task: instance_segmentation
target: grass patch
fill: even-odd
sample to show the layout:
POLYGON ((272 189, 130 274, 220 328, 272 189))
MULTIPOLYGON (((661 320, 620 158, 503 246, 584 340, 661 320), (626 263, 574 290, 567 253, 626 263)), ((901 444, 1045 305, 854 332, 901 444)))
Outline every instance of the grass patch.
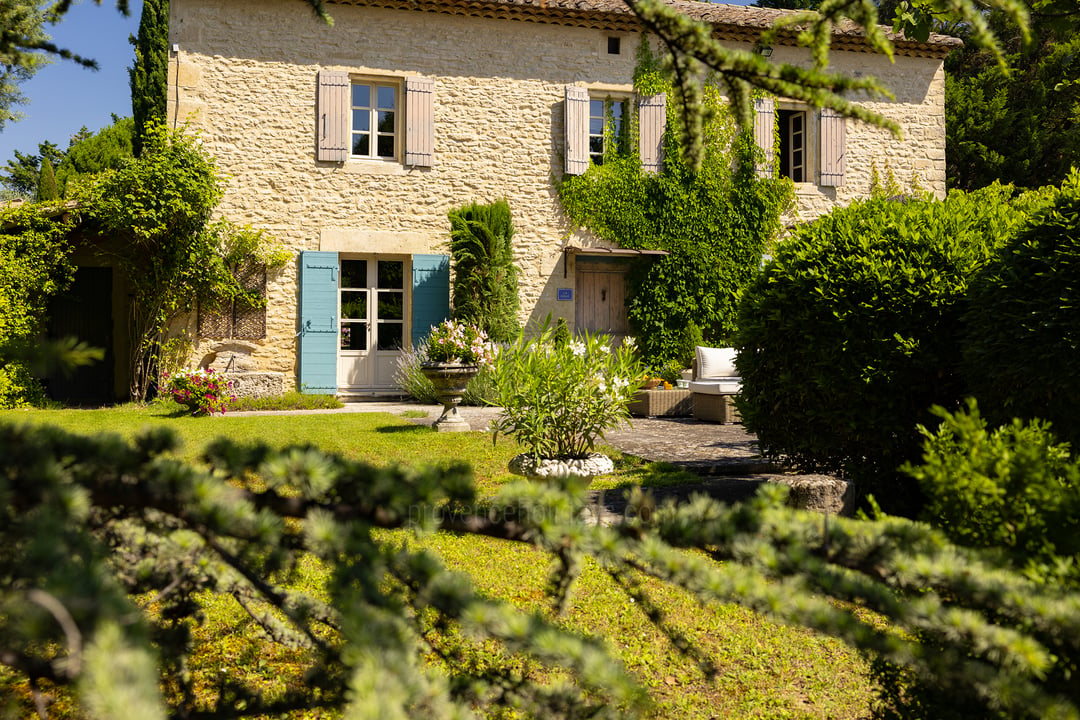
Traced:
POLYGON ((328 409, 338 409, 344 407, 343 403, 334 395, 324 394, 306 394, 295 391, 290 391, 281 395, 259 398, 253 398, 241 397, 229 403, 228 409, 233 412, 246 411, 278 411, 328 409))
MULTIPOLYGON (((578 632, 602 639, 656 699, 656 718, 832 718, 853 720, 866 717, 871 693, 863 660, 843 643, 802 629, 782 626, 734 605, 702 607, 684 591, 646 580, 642 586, 665 616, 665 623, 687 639, 718 671, 711 676, 678 650, 596 564, 586 560, 569 612, 558 621, 578 632)), ((446 460, 466 460, 473 466, 481 498, 489 497, 510 479, 505 463, 522 449, 503 436, 494 445, 489 433, 439 433, 401 417, 380 413, 342 413, 313 415, 193 417, 159 404, 87 410, 28 410, 0 412, 0 421, 50 424, 83 434, 111 432, 130 438, 146 427, 169 426, 182 436, 181 457, 196 461, 205 445, 222 434, 237 442, 261 442, 280 447, 302 443, 371 463, 419 465, 446 460)), ((302 681, 302 652, 271 644, 231 597, 206 596, 205 621, 192 631, 197 648, 190 667, 210 699, 223 674, 273 694, 302 681)), ((551 615, 543 592, 552 559, 531 546, 474 536, 438 532, 419 539, 401 532, 383 532, 386 540, 430 548, 452 569, 467 573, 481 592, 526 610, 551 615)), ((617 453, 617 472, 593 483, 597 489, 694 482, 700 479, 671 465, 651 463, 617 453)), ((298 584, 304 591, 320 594, 326 570, 314 561, 299 574, 298 584)), ((516 662, 497 648, 478 648, 476 663, 516 662)), ((0 672, 0 696, 25 693, 0 672)), ((529 672, 552 672, 530 667, 529 672)))

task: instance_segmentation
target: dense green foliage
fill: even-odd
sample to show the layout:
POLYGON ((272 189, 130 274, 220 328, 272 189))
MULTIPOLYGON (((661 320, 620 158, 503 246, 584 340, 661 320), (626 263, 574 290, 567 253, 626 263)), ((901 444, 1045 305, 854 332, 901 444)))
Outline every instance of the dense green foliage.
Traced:
POLYGON ((530 482, 507 485, 488 507, 473 515, 474 491, 466 468, 379 469, 306 447, 279 450, 218 440, 204 452, 205 463, 189 464, 170 454, 176 437, 161 428, 128 442, 115 437, 85 438, 54 429, 0 426, 0 432, 0 540, 8 550, 0 564, 0 636, 6 665, 25 676, 76 688, 82 705, 100 717, 162 717, 166 711, 210 717, 279 714, 291 709, 346 710, 347 717, 470 717, 469 712, 517 709, 526 717, 640 717, 649 711, 644 696, 605 645, 485 597, 426 550, 372 528, 438 529, 528 543, 554 559, 552 607, 565 609, 585 556, 611 578, 624 603, 638 607, 708 673, 721 672, 696 655, 655 604, 658 582, 681 588, 699 603, 737 603, 776 619, 831 634, 891 662, 989 718, 995 709, 1015 718, 1080 718, 1076 685, 1061 680, 1080 654, 1080 598, 999 567, 985 554, 951 545, 936 531, 906 520, 853 521, 784 509, 782 491, 775 488, 734 507, 701 498, 684 505, 656 508, 640 494, 625 517, 611 526, 585 523, 584 497, 530 482), (197 697, 186 667, 192 623, 206 600, 216 595, 234 597, 275 643, 295 645, 304 680, 270 696, 239 677, 223 676, 216 695, 197 697), (288 583, 310 555, 327 567, 323 593, 288 583), (154 598, 153 612, 140 613, 132 598, 154 598), (159 687, 154 661, 166 682, 159 687))
MULTIPOLYGON (((706 98, 714 113, 706 128, 706 151, 700 170, 695 172, 685 165, 676 133, 666 133, 663 171, 656 174, 644 173, 636 153, 591 166, 584 175, 565 177, 559 188, 560 199, 569 217, 608 241, 622 247, 668 251, 668 256, 637 263, 629 275, 627 316, 647 362, 658 365, 674 360, 688 367, 695 343, 724 344, 734 331, 737 297, 759 265, 764 250, 780 229, 780 216, 792 196, 789 180, 760 179, 754 171, 754 149, 749 136, 738 134, 731 116, 720 111, 724 105, 717 88, 709 86, 706 98)), ((678 111, 669 104, 669 128, 678 111)), ((640 89, 644 79, 639 75, 635 82, 640 89)))
POLYGON ((980 415, 974 401, 969 401, 967 408, 954 414, 939 410, 942 421, 936 430, 926 430, 921 463, 904 468, 919 484, 927 498, 924 517, 959 545, 999 550, 1016 569, 1029 570, 1032 578, 1049 583, 1059 582, 1066 573, 1074 582, 1080 578, 1080 467, 1070 455, 1068 444, 1059 444, 1047 422, 1018 420, 992 429, 980 415))
POLYGON ((897 469, 904 461, 917 459, 920 439, 915 426, 931 422, 930 405, 955 407, 965 390, 960 374, 961 346, 959 338, 965 296, 972 276, 1027 217, 1026 209, 1039 200, 1013 200, 1010 189, 994 186, 971 194, 953 193, 944 203, 923 197, 901 201, 877 199, 852 204, 799 229, 794 237, 778 245, 774 256, 744 294, 735 344, 740 350, 737 365, 743 380, 740 410, 747 428, 757 434, 765 454, 785 457, 802 469, 844 473, 860 482, 862 492, 873 492, 888 510, 907 513, 917 509, 917 489, 898 479, 897 469))
POLYGON ((1062 183, 1071 167, 1080 165, 1080 133, 1075 132, 1080 109, 1080 34, 1080 19, 1073 4, 1073 22, 1064 28, 1057 27, 1069 14, 1036 12, 1032 17, 1034 41, 1026 46, 1015 23, 1001 13, 992 13, 989 19, 1008 53, 1009 69, 1000 66, 988 52, 968 45, 953 52, 946 62, 946 127, 947 179, 950 187, 972 190, 997 180, 1028 188, 1062 183))
POLYGON ((168 76, 168 30, 169 0, 143 0, 138 34, 134 41, 135 51, 135 63, 129 70, 129 80, 132 102, 132 115, 135 129, 133 150, 135 155, 141 155, 145 129, 148 125, 164 123, 166 118, 168 76))
MULTIPOLYGON (((905 466, 905 470, 918 482, 927 499, 923 517, 959 545, 990 550, 1033 581, 1051 587, 1076 587, 1080 576, 1080 535, 1077 531, 1080 514, 1080 467, 1070 455, 1068 445, 1058 444, 1044 421, 1015 421, 991 430, 980 415, 974 400, 969 400, 966 408, 953 414, 937 408, 942 421, 935 431, 925 429, 922 462, 905 466)), ((945 685, 917 677, 897 664, 877 660, 872 665, 872 674, 880 689, 874 717, 883 720, 966 720, 974 717, 1005 720, 1017 715, 958 697, 945 685)), ((1062 657, 1045 682, 1063 687, 1074 687, 1079 659, 1062 657)))
POLYGON ((121 118, 114 115, 112 123, 93 134, 85 127, 74 137, 56 168, 56 177, 63 196, 67 197, 71 187, 71 194, 75 194, 75 186, 94 174, 118 168, 127 160, 133 156, 132 144, 133 122, 131 118, 125 117, 121 118))
POLYGON ((41 164, 44 159, 48 159, 55 167, 62 161, 64 153, 53 143, 46 141, 38 144, 38 154, 23 153, 18 150, 14 151, 14 158, 8 160, 3 170, 5 174, 0 180, 12 197, 31 201, 35 199, 39 182, 41 164))
POLYGON ((0 353, 5 361, 0 369, 0 407, 13 407, 38 399, 41 391, 31 377, 25 363, 10 361, 3 349, 32 341, 42 329, 48 299, 68 287, 74 272, 69 260, 72 248, 67 236, 75 223, 73 218, 54 206, 25 205, 4 210, 0 215, 0 353))
POLYGON ((1057 436, 1080 449, 1080 423, 1075 412, 1080 405, 1080 374, 1077 370, 1080 353, 1080 169, 1073 169, 1051 204, 1033 216, 1030 222, 972 282, 966 341, 964 374, 984 413, 997 425, 1015 416, 1052 421, 1057 436))
POLYGON ((93 134, 85 126, 71 139, 67 150, 62 150, 53 143, 47 141, 40 143, 37 154, 27 154, 16 150, 13 159, 8 160, 0 180, 11 196, 31 200, 39 199, 38 192, 44 167, 47 162, 55 172, 55 183, 59 198, 68 197, 68 185, 78 185, 84 177, 106 170, 118 168, 124 161, 132 156, 132 122, 130 118, 119 118, 114 115, 112 124, 93 134))
POLYGON ((475 203, 449 212, 450 226, 450 247, 453 271, 452 303, 454 320, 481 328, 494 342, 509 342, 516 338, 520 330, 518 315, 520 304, 518 293, 517 269, 513 257, 513 241, 514 231, 509 203, 503 199, 486 205, 475 203))
MULTIPOLYGON (((124 163, 118 170, 99 174, 80 191, 89 217, 113 245, 114 260, 129 280, 132 297, 132 354, 130 359, 131 399, 145 400, 161 369, 161 350, 171 322, 192 309, 199 298, 216 302, 246 294, 233 273, 233 266, 249 257, 269 266, 281 266, 287 257, 264 233, 250 228, 237 228, 224 222, 209 221, 224 188, 212 160, 199 146, 196 138, 153 124, 145 129, 142 156, 124 163)), ((263 302, 262 298, 251 297, 250 302, 263 302)))

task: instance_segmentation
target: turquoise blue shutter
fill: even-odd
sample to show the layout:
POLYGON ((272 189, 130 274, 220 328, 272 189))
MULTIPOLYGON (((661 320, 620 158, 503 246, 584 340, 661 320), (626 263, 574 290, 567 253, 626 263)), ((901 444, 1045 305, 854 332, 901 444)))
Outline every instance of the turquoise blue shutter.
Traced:
POLYGON ((313 394, 333 394, 337 392, 337 354, 338 332, 337 302, 339 265, 337 252, 300 252, 299 268, 300 311, 298 384, 301 392, 313 394))
POLYGON ((450 259, 448 255, 421 255, 412 255, 412 342, 414 346, 429 333, 432 326, 437 325, 450 316, 449 298, 450 294, 450 259))

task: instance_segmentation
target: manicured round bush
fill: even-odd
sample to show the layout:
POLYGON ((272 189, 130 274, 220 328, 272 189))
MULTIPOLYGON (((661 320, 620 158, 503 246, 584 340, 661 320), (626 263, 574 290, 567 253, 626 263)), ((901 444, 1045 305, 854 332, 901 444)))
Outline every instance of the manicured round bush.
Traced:
POLYGON ((1080 447, 1080 420, 1076 414, 1080 404, 1080 170, 1073 169, 1051 205, 1032 217, 1030 222, 972 282, 964 373, 987 418, 996 423, 1004 423, 1015 417, 1051 420, 1055 435, 1070 442, 1074 450, 1080 447))
POLYGON ((919 457, 918 423, 932 423, 931 404, 955 407, 961 396, 959 329, 970 276, 990 259, 997 239, 1009 236, 1024 218, 1023 212, 1009 208, 1010 189, 994 186, 971 194, 955 193, 943 202, 926 198, 861 201, 804 226, 777 247, 776 253, 743 295, 735 344, 739 351, 737 366, 744 381, 740 407, 746 427, 757 434, 763 453, 784 458, 803 469, 840 473, 855 480, 862 493, 872 492, 887 511, 909 513, 918 511, 918 491, 911 479, 902 480, 896 469, 904 462, 919 457))

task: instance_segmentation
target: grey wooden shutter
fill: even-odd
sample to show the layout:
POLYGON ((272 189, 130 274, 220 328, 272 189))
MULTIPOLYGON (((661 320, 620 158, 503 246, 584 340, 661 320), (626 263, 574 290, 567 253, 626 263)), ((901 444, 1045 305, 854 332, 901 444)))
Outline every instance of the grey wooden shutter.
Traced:
POLYGON ((565 174, 578 175, 582 174, 588 169, 589 163, 588 145, 589 97, 587 89, 577 86, 568 85, 565 89, 565 123, 566 129, 565 174))
POLYGON ((639 149, 643 170, 648 173, 657 173, 661 171, 663 158, 663 139, 666 117, 666 95, 662 93, 656 95, 639 98, 639 149))
POLYGON ((433 108, 434 80, 430 78, 408 77, 405 80, 406 129, 405 138, 405 164, 423 167, 433 167, 434 153, 434 112, 433 108))
POLYGON ((820 186, 838 187, 844 184, 845 167, 846 119, 834 110, 824 107, 819 113, 820 186))
POLYGON ((321 161, 343 162, 348 159, 350 126, 349 119, 350 97, 350 82, 349 75, 346 71, 320 70, 318 77, 318 129, 317 159, 321 161))
POLYGON ((775 118, 775 101, 770 97, 755 99, 754 135, 756 144, 764 153, 763 164, 757 170, 759 177, 768 178, 773 177, 775 158, 774 138, 775 118))

